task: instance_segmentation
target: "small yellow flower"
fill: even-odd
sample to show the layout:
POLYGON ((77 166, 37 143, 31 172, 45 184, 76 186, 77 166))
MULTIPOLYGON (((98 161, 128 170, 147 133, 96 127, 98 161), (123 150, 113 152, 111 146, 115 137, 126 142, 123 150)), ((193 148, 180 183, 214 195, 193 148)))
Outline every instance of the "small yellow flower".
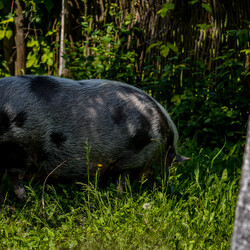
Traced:
POLYGON ((102 168, 104 166, 101 164, 97 164, 98 168, 102 168))

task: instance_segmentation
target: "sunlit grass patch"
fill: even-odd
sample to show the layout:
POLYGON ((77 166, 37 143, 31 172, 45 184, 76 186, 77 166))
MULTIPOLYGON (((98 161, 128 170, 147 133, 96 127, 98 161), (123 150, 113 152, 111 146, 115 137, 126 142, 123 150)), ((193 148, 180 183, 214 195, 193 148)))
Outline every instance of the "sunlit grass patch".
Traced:
POLYGON ((220 153, 220 149, 202 149, 193 148, 193 143, 186 142, 184 155, 191 156, 191 160, 172 168, 166 186, 157 185, 150 186, 147 181, 139 187, 126 182, 123 194, 116 190, 116 184, 101 190, 96 184, 75 183, 71 185, 46 185, 44 197, 46 205, 44 212, 41 201, 42 186, 34 183, 27 183, 26 187, 28 199, 25 204, 12 203, 8 193, 6 202, 11 203, 16 208, 13 212, 5 205, 1 211, 0 216, 0 243, 2 248, 19 248, 82 249, 145 249, 149 248, 164 249, 227 249, 230 245, 231 234, 233 229, 234 213, 236 204, 241 163, 241 155, 237 152, 228 157, 232 149, 226 146, 220 153))

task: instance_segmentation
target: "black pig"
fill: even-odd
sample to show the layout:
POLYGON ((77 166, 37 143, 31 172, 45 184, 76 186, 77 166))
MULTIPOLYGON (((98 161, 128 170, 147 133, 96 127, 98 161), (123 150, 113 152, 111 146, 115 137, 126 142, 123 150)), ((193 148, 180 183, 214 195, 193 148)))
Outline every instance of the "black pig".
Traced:
MULTIPOLYGON (((0 79, 0 175, 6 173, 13 185, 14 190, 18 197, 22 199, 26 195, 22 182, 27 170, 40 171, 46 176, 60 164, 64 162, 50 177, 60 180, 73 180, 77 179, 86 180, 88 173, 95 174, 99 165, 101 174, 132 174, 137 177, 148 170, 152 164, 162 165, 164 161, 170 164, 176 156, 178 135, 177 130, 169 115, 163 107, 149 95, 135 87, 117 81, 101 80, 86 80, 78 81, 50 76, 17 76, 0 79), (90 147, 90 161, 87 163, 85 146, 87 140, 90 147)), ((179 156, 179 160, 185 159, 179 156)))

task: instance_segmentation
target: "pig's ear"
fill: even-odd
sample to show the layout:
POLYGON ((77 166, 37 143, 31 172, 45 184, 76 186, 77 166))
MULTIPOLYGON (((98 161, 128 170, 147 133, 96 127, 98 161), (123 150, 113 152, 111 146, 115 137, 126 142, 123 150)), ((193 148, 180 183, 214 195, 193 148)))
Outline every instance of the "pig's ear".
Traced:
POLYGON ((188 157, 186 157, 182 155, 177 155, 177 163, 179 164, 183 162, 183 161, 190 160, 190 158, 188 157))

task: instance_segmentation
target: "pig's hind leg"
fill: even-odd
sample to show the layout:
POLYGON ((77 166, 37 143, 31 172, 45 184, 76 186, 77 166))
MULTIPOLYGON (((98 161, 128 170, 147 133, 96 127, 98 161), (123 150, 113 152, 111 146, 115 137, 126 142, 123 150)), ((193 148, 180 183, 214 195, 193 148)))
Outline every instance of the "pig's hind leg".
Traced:
POLYGON ((23 178, 27 168, 26 159, 26 153, 24 149, 19 145, 13 142, 7 142, 3 144, 2 144, 0 148, 2 149, 1 152, 2 157, 3 155, 3 159, 7 176, 11 183, 13 187, 14 191, 18 198, 22 200, 25 196, 25 190, 23 184, 23 178))

